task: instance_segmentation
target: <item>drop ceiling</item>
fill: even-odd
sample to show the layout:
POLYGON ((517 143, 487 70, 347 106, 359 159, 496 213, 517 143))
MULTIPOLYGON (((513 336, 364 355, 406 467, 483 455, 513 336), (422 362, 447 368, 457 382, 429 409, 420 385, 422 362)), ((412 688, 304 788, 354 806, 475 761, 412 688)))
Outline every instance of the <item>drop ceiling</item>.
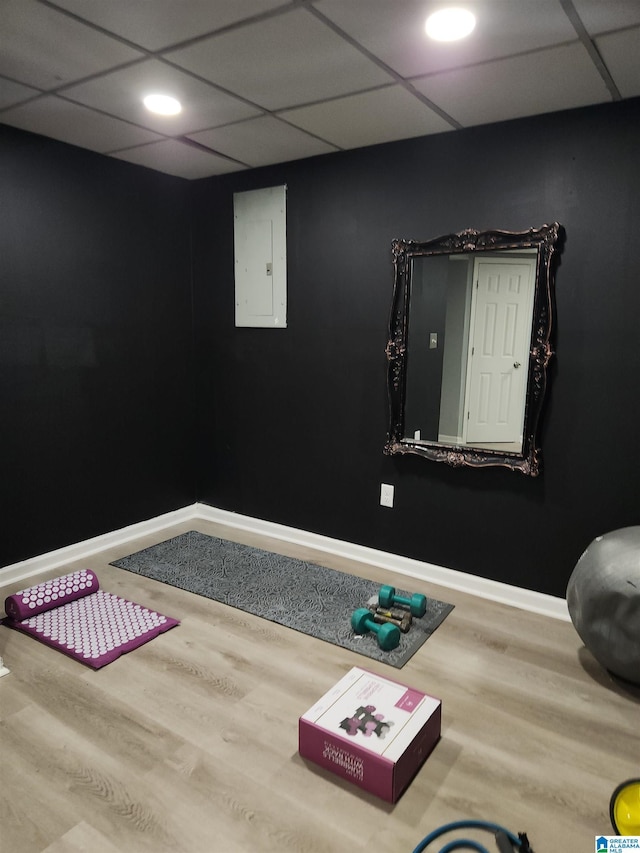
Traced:
POLYGON ((476 13, 477 27, 469 38, 457 43, 434 43, 426 37, 423 24, 429 12, 446 4, 427 0, 75 0, 0 0, 0 122, 169 174, 194 179, 412 137, 456 131, 466 127, 640 96, 640 0, 455 0, 476 13), (175 117, 154 116, 142 107, 143 96, 159 90, 180 98, 184 111, 175 117))

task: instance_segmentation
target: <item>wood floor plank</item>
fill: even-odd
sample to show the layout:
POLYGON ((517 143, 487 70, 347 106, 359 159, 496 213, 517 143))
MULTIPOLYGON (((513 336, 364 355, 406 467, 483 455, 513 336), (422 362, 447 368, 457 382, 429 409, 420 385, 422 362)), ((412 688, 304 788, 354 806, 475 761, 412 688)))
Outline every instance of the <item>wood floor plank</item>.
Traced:
POLYGON ((81 821, 61 837, 48 846, 43 853, 89 853, 120 853, 120 849, 109 841, 109 839, 85 822, 81 821))
MULTIPOLYGON (((608 816, 609 795, 621 780, 640 775, 640 689, 615 682, 586 652, 572 625, 311 549, 206 522, 180 524, 159 535, 141 537, 35 578, 39 581, 82 567, 94 569, 103 588, 182 620, 179 626, 96 672, 22 634, 0 626, 0 651, 12 673, 0 680, 0 853, 147 853, 233 853, 282 851, 348 853, 384 849, 410 853, 422 838, 442 823, 468 818, 501 822, 514 832, 526 831, 536 853, 581 853, 592 848, 595 835, 612 833, 608 816), (111 566, 110 561, 188 530, 196 529, 436 597, 456 607, 418 652, 399 670, 227 606, 111 566), (402 681, 443 699, 442 738, 399 802, 394 807, 302 759, 297 752, 297 719, 352 666, 361 666, 402 681)), ((470 833, 492 850, 492 838, 470 833)), ((1 600, 17 588, 3 588, 1 600)))

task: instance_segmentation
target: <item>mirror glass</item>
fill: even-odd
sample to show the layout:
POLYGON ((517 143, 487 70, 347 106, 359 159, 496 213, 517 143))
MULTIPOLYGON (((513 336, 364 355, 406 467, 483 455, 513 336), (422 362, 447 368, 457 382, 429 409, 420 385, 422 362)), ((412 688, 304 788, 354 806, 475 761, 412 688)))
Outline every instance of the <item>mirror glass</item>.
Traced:
POLYGON ((536 439, 547 378, 547 366, 552 353, 550 338, 553 309, 553 261, 561 228, 556 224, 523 232, 470 230, 425 242, 395 240, 393 246, 395 281, 387 355, 389 360, 390 427, 386 453, 414 453, 454 465, 501 465, 534 476, 539 473, 541 452, 536 439))

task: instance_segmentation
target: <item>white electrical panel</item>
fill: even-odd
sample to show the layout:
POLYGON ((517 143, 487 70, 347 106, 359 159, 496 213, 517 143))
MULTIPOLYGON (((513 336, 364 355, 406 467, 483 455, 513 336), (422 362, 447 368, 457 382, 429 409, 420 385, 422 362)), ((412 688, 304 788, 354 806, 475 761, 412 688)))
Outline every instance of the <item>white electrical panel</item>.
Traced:
POLYGON ((286 264, 286 185, 234 194, 235 308, 235 326, 240 327, 257 327, 286 328, 287 275, 286 264))

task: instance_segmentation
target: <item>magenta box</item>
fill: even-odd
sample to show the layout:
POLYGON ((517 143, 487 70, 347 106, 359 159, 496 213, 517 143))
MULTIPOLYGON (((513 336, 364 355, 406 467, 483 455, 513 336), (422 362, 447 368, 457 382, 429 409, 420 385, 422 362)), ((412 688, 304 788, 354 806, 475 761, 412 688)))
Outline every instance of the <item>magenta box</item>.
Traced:
POLYGON ((441 728, 441 701, 427 694, 355 666, 299 719, 299 753, 304 757, 358 786, 393 804, 407 787, 440 738, 441 728))

